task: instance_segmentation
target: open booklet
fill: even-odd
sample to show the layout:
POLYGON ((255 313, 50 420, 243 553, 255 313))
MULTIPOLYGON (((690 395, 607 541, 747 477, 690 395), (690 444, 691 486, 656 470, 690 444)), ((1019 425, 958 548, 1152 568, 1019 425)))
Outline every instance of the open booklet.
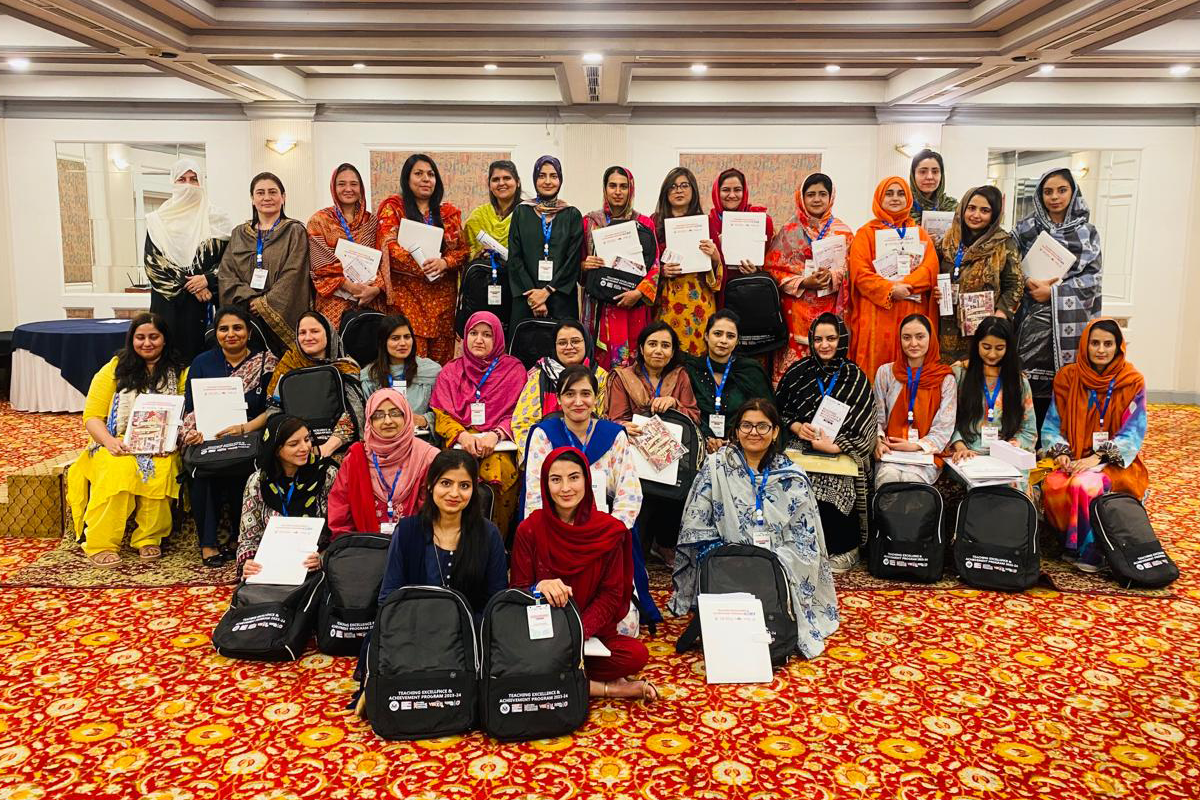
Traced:
POLYGON ((173 452, 176 448, 181 420, 183 415, 184 397, 180 395, 139 394, 133 403, 123 439, 123 443, 129 452, 141 455, 151 455, 173 452))

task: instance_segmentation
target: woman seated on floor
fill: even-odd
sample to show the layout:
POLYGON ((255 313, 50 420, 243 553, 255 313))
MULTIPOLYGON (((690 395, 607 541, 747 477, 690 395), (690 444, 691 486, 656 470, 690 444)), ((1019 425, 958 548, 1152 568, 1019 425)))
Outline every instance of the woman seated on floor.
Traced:
POLYGON ((1126 361, 1126 344, 1119 326, 1111 318, 1097 318, 1084 328, 1076 361, 1061 368, 1053 381, 1053 398, 1040 434, 1045 457, 1054 459, 1055 470, 1047 475, 1042 485, 1046 520, 1063 535, 1064 557, 1086 573, 1098 572, 1103 561, 1090 525, 1089 507, 1091 499, 1109 492, 1124 492, 1142 500, 1148 487, 1148 472, 1140 456, 1147 426, 1145 383, 1142 374, 1126 361))
POLYGON ((676 615, 686 614, 695 608, 701 564, 711 549, 726 543, 750 544, 775 551, 785 572, 798 626, 798 650, 805 658, 813 658, 824 650, 824 641, 838 628, 839 620, 835 590, 824 541, 816 499, 806 474, 783 453, 780 446, 781 418, 773 403, 762 398, 747 401, 730 418, 731 443, 708 456, 689 493, 677 547, 669 609, 676 615))
POLYGON ((463 354, 446 364, 435 384, 430 403, 435 417, 435 431, 448 448, 456 444, 480 460, 480 478, 492 486, 494 494, 493 520, 506 536, 517 502, 519 472, 513 451, 496 451, 500 442, 512 442, 512 414, 525 380, 525 368, 518 358, 505 354, 505 336, 499 320, 492 312, 480 311, 470 316, 464 329, 463 354))
MULTIPOLYGON (((327 519, 328 497, 336 477, 337 465, 332 459, 322 458, 312 441, 310 431, 302 420, 286 414, 276 414, 269 417, 262 433, 257 469, 246 482, 241 515, 241 528, 238 540, 237 565, 244 578, 261 572, 261 566, 253 560, 270 519, 279 515, 327 519)), ((320 568, 320 556, 312 552, 305 562, 309 570, 320 568)), ((322 535, 319 550, 327 543, 327 532, 322 535)))
POLYGON ((122 561, 119 552, 131 513, 136 523, 130 543, 142 560, 159 559, 162 554, 161 544, 172 528, 171 501, 178 497, 179 459, 174 442, 166 443, 158 454, 137 454, 123 442, 134 402, 142 394, 182 395, 185 390, 186 370, 173 353, 170 331, 160 314, 144 311, 130 322, 124 347, 91 380, 82 417, 92 443, 68 470, 67 498, 72 514, 76 535, 84 553, 96 567, 114 567, 122 561))
POLYGON ((829 311, 816 317, 809 329, 807 355, 789 368, 780 381, 777 396, 784 427, 795 444, 808 452, 830 455, 844 454, 853 459, 858 469, 858 475, 838 475, 814 471, 809 474, 821 519, 824 539, 833 572, 839 574, 850 570, 859 561, 859 547, 866 543, 867 485, 878 429, 874 396, 866 376, 848 356, 850 333, 842 318, 829 311), (836 435, 831 440, 826 432, 812 425, 818 409, 826 397, 847 405, 846 415, 836 435))
POLYGON ((391 387, 404 394, 413 412, 413 422, 416 429, 424 431, 432 428, 432 416, 429 411, 429 401, 435 381, 442 368, 436 361, 416 355, 414 335, 409 321, 402 313, 383 318, 379 326, 377 358, 361 370, 360 378, 364 394, 367 398, 380 388, 391 387))
POLYGON ((288 350, 279 362, 268 388, 272 406, 288 411, 281 397, 279 385, 283 378, 292 371, 316 366, 333 365, 344 377, 346 389, 344 400, 346 411, 336 422, 331 433, 322 441, 317 441, 319 458, 328 458, 341 452, 358 438, 363 417, 363 400, 358 382, 359 367, 353 359, 344 355, 341 339, 333 330, 327 319, 317 311, 306 311, 300 317, 296 331, 296 345, 288 350))
POLYGON ((721 309, 708 319, 705 331, 706 354, 702 356, 684 355, 684 362, 700 414, 700 427, 706 438, 707 449, 710 454, 726 443, 731 434, 724 422, 746 401, 753 398, 775 399, 771 384, 758 359, 750 357, 738 357, 734 355, 739 339, 739 315, 730 309, 721 309))
POLYGON ((439 451, 434 446, 415 438, 414 415, 404 395, 395 389, 385 387, 372 394, 366 404, 367 425, 364 441, 353 444, 344 458, 329 496, 328 522, 333 537, 350 532, 392 534, 401 518, 415 514, 421 506, 427 469, 439 451))
POLYGON ((554 333, 556 354, 541 359, 528 372, 526 381, 513 414, 512 427, 515 441, 523 454, 530 431, 547 416, 559 409, 556 391, 559 377, 565 368, 582 364, 595 375, 598 387, 596 391, 596 413, 603 416, 609 373, 595 362, 593 339, 576 319, 560 321, 554 333))
POLYGON ((910 314, 901 321, 893 361, 880 366, 875 375, 874 388, 879 432, 875 458, 880 459, 892 452, 934 455, 934 464, 878 463, 875 476, 875 487, 891 482, 922 482, 933 485, 940 473, 942 460, 937 454, 944 450, 954 431, 957 407, 956 382, 950 367, 940 363, 938 340, 927 317, 921 314, 910 314))
MULTIPOLYGON (((195 445, 204 442, 203 433, 197 429, 192 382, 196 379, 236 377, 241 380, 248 421, 216 432, 214 438, 252 434, 262 429, 267 419, 266 391, 277 362, 268 350, 252 352, 250 344, 250 320, 247 311, 237 306, 227 306, 218 310, 213 318, 217 346, 198 355, 188 369, 182 435, 184 445, 195 445)), ((210 568, 219 568, 236 557, 236 536, 238 519, 246 478, 244 469, 241 474, 224 477, 187 477, 191 506, 196 523, 203 565, 210 568), (218 540, 218 526, 224 511, 233 526, 231 540, 222 548, 218 540)))
MULTIPOLYGON (((956 365, 951 367, 958 382, 957 421, 948 452, 956 464, 980 454, 989 454, 992 442, 1002 440, 1028 451, 1034 451, 1037 437, 1036 420, 1032 394, 1028 381, 1022 374, 1014 328, 1006 318, 989 317, 982 320, 974 335, 968 339, 968 362, 966 368, 956 365)), ((1023 491, 1028 491, 1028 473, 1018 486, 1023 491)))
POLYGON ((552 605, 560 608, 573 598, 581 615, 584 638, 598 638, 610 652, 608 657, 585 656, 590 696, 657 699, 657 690, 649 681, 628 679, 643 668, 649 659, 648 648, 637 639, 617 633, 617 625, 627 615, 632 597, 634 571, 630 530, 620 520, 596 509, 588 461, 581 451, 572 446, 555 449, 544 461, 540 479, 544 506, 531 513, 518 527, 513 547, 510 581, 512 587, 539 593, 552 605))

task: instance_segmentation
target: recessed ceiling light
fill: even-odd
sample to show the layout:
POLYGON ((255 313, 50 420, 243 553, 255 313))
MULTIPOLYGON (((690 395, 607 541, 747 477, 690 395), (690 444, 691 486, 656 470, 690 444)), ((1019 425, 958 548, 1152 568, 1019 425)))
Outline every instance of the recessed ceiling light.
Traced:
POLYGON ((362 70, 366 68, 365 64, 361 62, 357 62, 352 65, 354 70, 362 70))
POLYGON ((1172 76, 1180 77, 1189 73, 1191 69, 1191 65, 1181 64, 1170 67, 1169 72, 1172 76))
POLYGON ((273 53, 273 58, 277 60, 284 58, 284 54, 282 53, 273 53))
POLYGON ((1051 64, 1043 64, 1039 66, 1038 71, 1041 74, 1047 74, 1052 73, 1055 69, 1055 65, 1051 64))
POLYGON ((700 63, 693 63, 690 68, 691 72, 698 74, 702 74, 706 72, 708 68, 706 64, 700 63))
POLYGON ((7 60, 9 67, 18 71, 26 71, 30 66, 30 60, 26 58, 14 57, 7 60))
POLYGON ((487 71, 495 71, 499 68, 497 64, 492 63, 488 63, 482 67, 487 71))
POLYGON ((836 73, 840 71, 841 67, 836 64, 827 64, 825 67, 825 71, 829 73, 836 73))
POLYGON ((603 54, 596 52, 583 53, 582 59, 585 63, 596 64, 603 62, 603 54))

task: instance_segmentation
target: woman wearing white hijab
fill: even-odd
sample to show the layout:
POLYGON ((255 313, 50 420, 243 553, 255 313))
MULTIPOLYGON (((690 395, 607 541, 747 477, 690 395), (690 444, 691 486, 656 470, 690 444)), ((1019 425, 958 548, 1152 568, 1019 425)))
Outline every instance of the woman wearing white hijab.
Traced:
POLYGON ((213 207, 200 180, 201 168, 192 158, 181 158, 171 167, 172 196, 157 210, 146 216, 147 237, 144 250, 144 265, 151 287, 151 309, 165 319, 183 363, 188 363, 204 349, 204 338, 210 306, 217 296, 217 270, 233 227, 233 221, 223 210, 213 207))

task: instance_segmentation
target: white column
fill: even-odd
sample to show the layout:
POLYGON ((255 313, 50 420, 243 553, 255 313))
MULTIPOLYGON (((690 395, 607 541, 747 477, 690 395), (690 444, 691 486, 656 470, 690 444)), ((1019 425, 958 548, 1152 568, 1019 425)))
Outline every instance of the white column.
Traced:
POLYGON ((604 170, 613 165, 629 166, 627 126, 623 124, 579 123, 564 124, 562 167, 566 176, 562 194, 563 198, 580 209, 583 214, 601 207, 603 200, 602 181, 604 170))
POLYGON ((249 104, 245 108, 250 121, 249 136, 251 175, 246 175, 248 196, 249 179, 260 172, 266 171, 274 173, 283 182, 286 192, 286 212, 289 217, 305 222, 320 207, 326 204, 317 195, 314 184, 313 107, 290 107, 286 109, 259 108, 257 104, 249 104), (279 154, 267 147, 267 140, 290 139, 298 144, 287 153, 279 154))

